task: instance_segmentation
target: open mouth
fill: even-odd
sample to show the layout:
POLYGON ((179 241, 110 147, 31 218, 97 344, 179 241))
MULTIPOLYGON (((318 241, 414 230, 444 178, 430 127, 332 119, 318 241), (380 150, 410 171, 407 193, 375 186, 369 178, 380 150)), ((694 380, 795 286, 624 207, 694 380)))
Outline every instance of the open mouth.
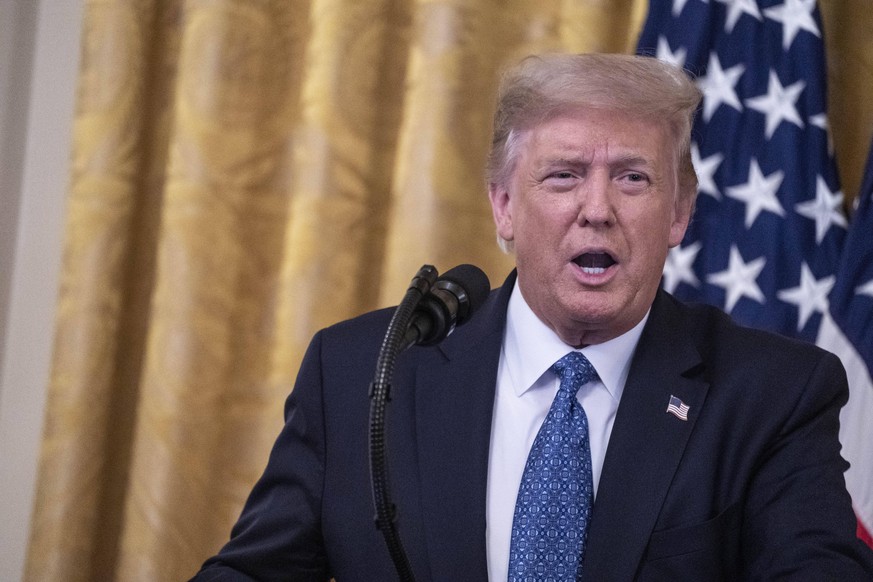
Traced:
POLYGON ((584 273, 589 274, 602 274, 610 267, 616 263, 612 256, 604 252, 586 252, 574 258, 573 262, 581 268, 584 273))

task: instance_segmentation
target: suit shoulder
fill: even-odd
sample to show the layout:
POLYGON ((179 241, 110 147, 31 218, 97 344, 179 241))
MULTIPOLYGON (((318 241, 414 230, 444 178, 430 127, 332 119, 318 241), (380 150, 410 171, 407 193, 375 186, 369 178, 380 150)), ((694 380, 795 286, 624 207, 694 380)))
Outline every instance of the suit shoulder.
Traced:
POLYGON ((370 361, 375 362, 395 308, 385 308, 372 311, 332 324, 317 331, 312 338, 307 349, 307 354, 304 358, 304 363, 314 357, 327 367, 345 367, 342 362, 370 361))
POLYGON ((838 359, 833 354, 811 343, 772 332, 739 324, 719 308, 699 303, 686 303, 669 296, 670 300, 690 331, 703 355, 718 359, 728 359, 734 363, 741 362, 765 366, 798 366, 802 368, 813 367, 823 359, 838 359))
POLYGON ((381 340, 397 307, 390 307, 370 311, 333 324, 320 330, 320 334, 332 340, 337 339, 358 339, 375 334, 381 340))
MULTIPOLYGON (((392 318, 397 310, 397 305, 367 312, 352 318, 337 323, 325 328, 318 332, 322 340, 332 344, 337 343, 345 345, 351 345, 355 342, 362 342, 368 345, 372 343, 381 344, 392 318)), ((472 319, 455 330, 452 335, 460 338, 485 333, 481 330, 505 319, 506 306, 512 287, 512 279, 506 284, 500 288, 491 291, 472 319)))

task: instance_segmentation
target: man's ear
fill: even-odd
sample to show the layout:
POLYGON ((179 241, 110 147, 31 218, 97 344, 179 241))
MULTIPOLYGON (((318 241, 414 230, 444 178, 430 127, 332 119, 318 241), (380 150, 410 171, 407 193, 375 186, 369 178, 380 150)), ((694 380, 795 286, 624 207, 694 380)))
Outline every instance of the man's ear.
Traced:
POLYGON ((491 203, 493 217, 496 227, 496 231, 499 237, 507 241, 512 241, 514 237, 512 222, 512 208, 510 195, 506 187, 501 184, 493 183, 489 183, 489 199, 491 203))
POLYGON ((696 192, 690 193, 680 192, 674 206, 673 221, 671 225, 668 243, 669 247, 672 248, 680 244, 684 237, 692 216, 695 204, 696 192))

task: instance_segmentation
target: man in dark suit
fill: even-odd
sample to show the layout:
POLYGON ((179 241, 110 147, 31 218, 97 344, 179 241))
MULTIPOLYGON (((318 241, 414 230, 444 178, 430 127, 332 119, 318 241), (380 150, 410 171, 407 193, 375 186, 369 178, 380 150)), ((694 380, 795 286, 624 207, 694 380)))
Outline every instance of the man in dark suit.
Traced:
MULTIPOLYGON (((650 58, 613 55, 554 55, 527 59, 507 74, 500 92, 489 171, 489 193, 500 243, 515 255, 517 268, 471 320, 436 347, 412 347, 397 360, 388 431, 392 495, 398 506, 397 527, 417 580, 658 580, 873 580, 873 555, 857 538, 838 440, 839 411, 847 398, 846 376, 837 358, 815 347, 737 326, 715 308, 684 305, 657 288, 667 252, 681 241, 693 210, 697 186, 689 150, 691 122, 700 94, 683 72, 650 58)), ((381 310, 323 330, 313 339, 286 407, 286 425, 227 545, 200 572, 196 580, 391 580, 397 577, 380 532, 374 526, 368 462, 368 387, 391 311, 381 310)))

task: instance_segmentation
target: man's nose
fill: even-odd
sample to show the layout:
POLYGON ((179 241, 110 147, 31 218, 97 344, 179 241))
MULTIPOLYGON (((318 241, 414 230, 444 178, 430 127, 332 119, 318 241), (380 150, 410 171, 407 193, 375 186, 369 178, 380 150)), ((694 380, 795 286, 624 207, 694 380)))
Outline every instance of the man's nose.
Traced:
POLYGON ((611 181, 608 176, 601 176, 594 173, 579 189, 577 199, 578 208, 577 221, 580 225, 609 225, 614 223, 615 217, 612 201, 613 195, 611 181))

